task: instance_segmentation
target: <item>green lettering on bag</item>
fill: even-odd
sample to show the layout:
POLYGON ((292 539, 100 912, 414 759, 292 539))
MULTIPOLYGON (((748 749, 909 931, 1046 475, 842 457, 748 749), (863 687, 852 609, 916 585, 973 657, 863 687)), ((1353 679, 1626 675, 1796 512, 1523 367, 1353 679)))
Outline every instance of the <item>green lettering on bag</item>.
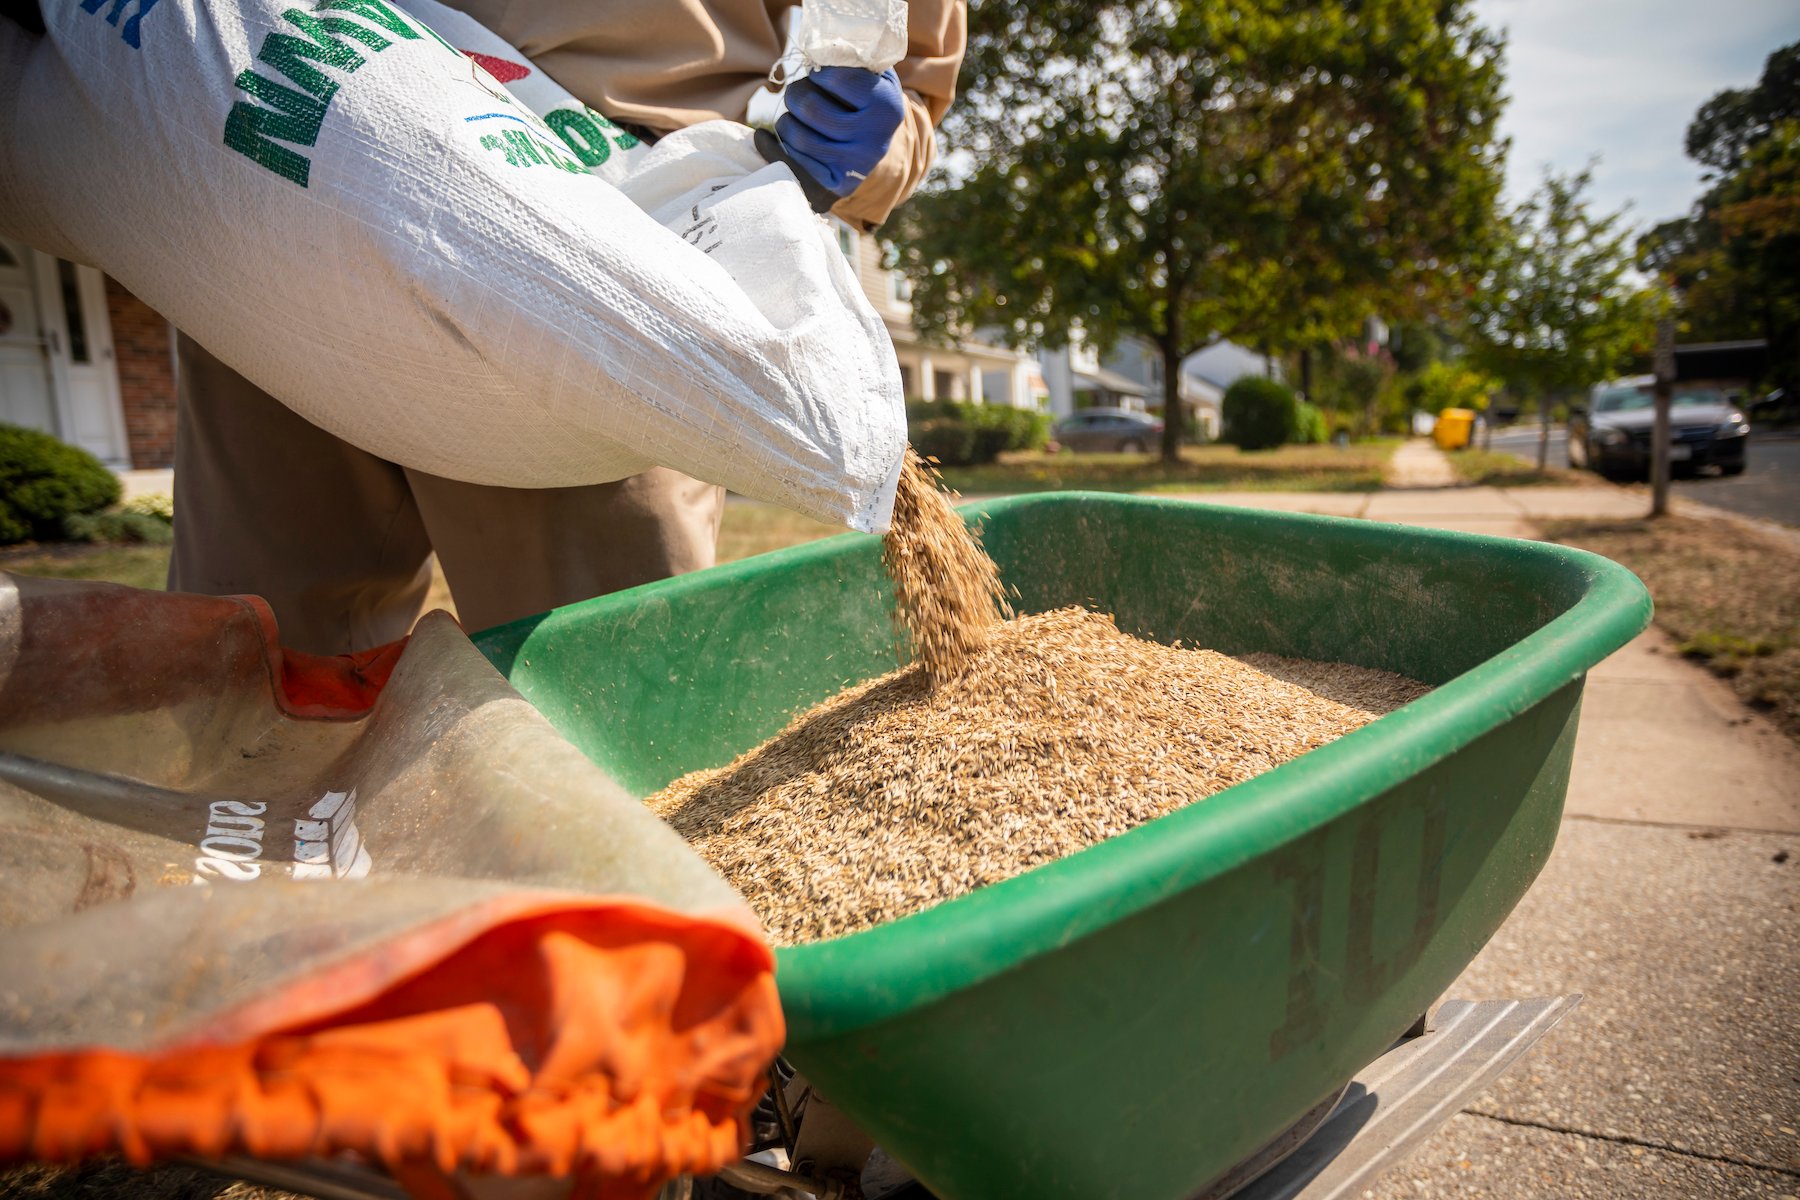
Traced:
POLYGON ((327 109, 326 98, 317 98, 274 82, 247 69, 236 78, 236 86, 249 95, 270 105, 267 109, 243 100, 233 104, 224 129, 224 144, 275 173, 304 187, 308 186, 311 160, 290 148, 277 144, 277 140, 310 147, 316 142, 327 109))
POLYGON ((506 130, 498 134, 484 134, 479 139, 479 143, 484 149, 501 151, 508 166, 523 168, 546 165, 572 174, 587 174, 587 168, 574 158, 564 155, 549 140, 538 140, 520 130, 506 130))
POLYGON ((517 155, 522 165, 542 165, 546 160, 536 144, 526 133, 511 129, 503 131, 502 136, 508 143, 513 153, 517 155))
POLYGON ((416 40, 419 36, 418 31, 380 0, 327 0, 320 9, 347 11, 381 26, 402 40, 416 40))
POLYGON ((337 17, 316 17, 297 9, 284 11, 283 18, 302 30, 316 42, 323 45, 331 35, 353 37, 373 51, 380 51, 392 44, 390 39, 356 22, 337 17))
POLYGON ((571 109, 553 109, 542 118, 585 166, 592 167, 605 163, 610 156, 611 148, 600 127, 583 112, 571 109))
MULTIPOLYGON (((284 11, 283 19, 306 36, 272 32, 266 36, 256 57, 298 87, 297 91, 247 69, 236 78, 236 87, 271 107, 265 108, 244 100, 234 104, 227 117, 223 143, 273 172, 304 187, 309 183, 310 161, 305 155, 275 143, 283 141, 306 147, 316 144, 328 106, 341 85, 313 64, 352 74, 366 62, 366 54, 340 39, 351 38, 376 53, 393 44, 389 38, 355 22, 334 16, 319 17, 296 8, 284 11)), ((338 10, 359 16, 404 40, 416 40, 420 34, 380 0, 327 0, 317 11, 338 10)))
POLYGON ((297 10, 288 10, 283 17, 307 35, 303 38, 281 33, 271 33, 264 40, 258 56, 259 61, 271 67, 299 87, 323 101, 329 101, 339 85, 305 60, 310 60, 352 74, 366 62, 364 56, 332 35, 349 34, 376 50, 386 48, 388 41, 364 27, 340 18, 315 19, 297 10))
POLYGON ((482 135, 478 143, 485 149, 501 151, 507 164, 513 166, 523 165, 517 160, 511 147, 500 136, 492 134, 482 135))

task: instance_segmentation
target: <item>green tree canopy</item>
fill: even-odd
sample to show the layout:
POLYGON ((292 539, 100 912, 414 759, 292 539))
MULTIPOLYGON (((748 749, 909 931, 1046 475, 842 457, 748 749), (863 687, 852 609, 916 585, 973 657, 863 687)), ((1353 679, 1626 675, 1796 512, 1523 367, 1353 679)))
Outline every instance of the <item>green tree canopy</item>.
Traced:
MULTIPOLYGON (((1474 22, 1467 0, 1351 0, 1325 6, 1286 0, 1164 0, 1151 3, 976 0, 961 99, 943 126, 953 166, 905 210, 897 240, 919 323, 946 336, 995 327, 1014 344, 1061 345, 1075 330, 1102 350, 1128 332, 1155 342, 1164 362, 1166 413, 1178 413, 1179 362, 1222 337, 1273 350, 1347 333, 1372 311, 1403 317, 1455 283, 1458 266, 1483 246, 1499 184, 1500 50, 1495 38, 1474 22)), ((1182 422, 1166 420, 1164 456, 1175 456, 1182 422)))
POLYGON ((1700 108, 1689 128, 1686 141, 1689 156, 1710 169, 1713 183, 1688 216, 1661 224, 1644 235, 1638 245, 1639 265, 1675 287, 1679 297, 1683 340, 1696 341, 1764 338, 1770 347, 1770 380, 1800 381, 1800 42, 1771 53, 1757 86, 1720 92, 1700 108))
POLYGON ((1541 397, 1583 388, 1609 377, 1632 353, 1641 352, 1653 336, 1654 296, 1636 284, 1631 237, 1622 213, 1595 214, 1585 196, 1592 179, 1586 170, 1570 177, 1548 173, 1539 190, 1505 216, 1503 237, 1467 307, 1471 358, 1521 393, 1541 397))
POLYGON ((1775 50, 1766 61, 1762 75, 1754 88, 1722 90, 1700 107, 1688 128, 1685 143, 1687 155, 1719 176, 1733 175, 1743 166, 1750 149, 1765 138, 1782 122, 1800 119, 1800 42, 1775 50))

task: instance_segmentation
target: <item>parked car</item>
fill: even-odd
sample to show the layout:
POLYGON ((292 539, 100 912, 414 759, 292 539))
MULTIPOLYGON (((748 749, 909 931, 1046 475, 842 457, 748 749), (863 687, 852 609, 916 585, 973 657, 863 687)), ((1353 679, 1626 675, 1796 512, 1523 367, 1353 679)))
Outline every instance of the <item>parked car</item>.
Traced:
POLYGON ((1098 407, 1081 410, 1056 424, 1052 435, 1057 442, 1077 452, 1110 452, 1143 453, 1160 443, 1164 427, 1163 421, 1140 412, 1117 408, 1098 407))
MULTIPOLYGON (((1589 407, 1573 409, 1568 422, 1568 451, 1572 467, 1591 469, 1607 477, 1648 477, 1654 413, 1653 376, 1638 376, 1598 385, 1592 390, 1589 407)), ((1671 397, 1670 456, 1672 473, 1692 473, 1712 465, 1728 476, 1745 471, 1749 425, 1742 410, 1722 387, 1703 384, 1676 384, 1671 397)))

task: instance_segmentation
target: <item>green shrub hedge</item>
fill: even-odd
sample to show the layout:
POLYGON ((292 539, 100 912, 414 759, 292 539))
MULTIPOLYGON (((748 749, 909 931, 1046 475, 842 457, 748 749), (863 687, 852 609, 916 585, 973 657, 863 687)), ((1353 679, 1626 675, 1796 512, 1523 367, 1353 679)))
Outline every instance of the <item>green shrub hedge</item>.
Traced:
POLYGON ((0 424, 0 544, 28 540, 54 540, 65 536, 65 520, 93 513, 117 502, 121 491, 118 479, 93 455, 41 432, 0 424))
POLYGON ((966 423, 946 418, 929 418, 909 425, 909 440, 916 451, 925 458, 943 465, 965 465, 974 461, 976 439, 974 429, 966 423))
POLYGON ((173 540, 172 523, 172 504, 166 496, 140 497, 121 506, 90 514, 68 516, 63 523, 65 536, 70 540, 103 543, 169 544, 173 540))
POLYGON ((1330 438, 1330 431, 1328 419, 1322 409, 1308 402, 1300 401, 1297 406, 1297 432, 1296 441, 1303 444, 1326 444, 1330 438))
POLYGON ((920 453, 950 467, 992 462, 1004 451, 1039 449, 1047 442, 1051 424, 1049 414, 1004 405, 974 404, 946 400, 910 401, 907 405, 909 438, 920 453))
POLYGON ((1301 432, 1299 404, 1293 391, 1277 381, 1257 376, 1243 376, 1229 386, 1222 400, 1223 440, 1248 451, 1274 448, 1297 440, 1301 432))

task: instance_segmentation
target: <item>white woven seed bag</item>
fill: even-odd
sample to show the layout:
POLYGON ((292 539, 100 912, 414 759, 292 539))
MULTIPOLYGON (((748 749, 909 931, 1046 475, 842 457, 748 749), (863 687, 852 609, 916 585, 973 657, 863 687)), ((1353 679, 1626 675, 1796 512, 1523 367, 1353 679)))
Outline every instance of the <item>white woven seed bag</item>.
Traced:
POLYGON ((541 118, 591 173, 616 186, 624 181, 650 147, 600 113, 583 104, 506 41, 472 17, 435 0, 398 0, 395 6, 482 66, 512 97, 541 118))
POLYGON ((278 0, 42 0, 48 36, 34 37, 0 18, 0 232, 108 272, 237 370, 311 421, 384 458, 450 478, 520 488, 614 481, 658 463, 855 529, 885 529, 906 435, 892 342, 785 166, 761 164, 744 126, 696 126, 650 147, 635 145, 536 72, 514 80, 524 104, 463 50, 528 66, 473 22, 427 0, 404 0, 452 25, 451 41, 385 0, 333 0, 305 10, 278 0))

